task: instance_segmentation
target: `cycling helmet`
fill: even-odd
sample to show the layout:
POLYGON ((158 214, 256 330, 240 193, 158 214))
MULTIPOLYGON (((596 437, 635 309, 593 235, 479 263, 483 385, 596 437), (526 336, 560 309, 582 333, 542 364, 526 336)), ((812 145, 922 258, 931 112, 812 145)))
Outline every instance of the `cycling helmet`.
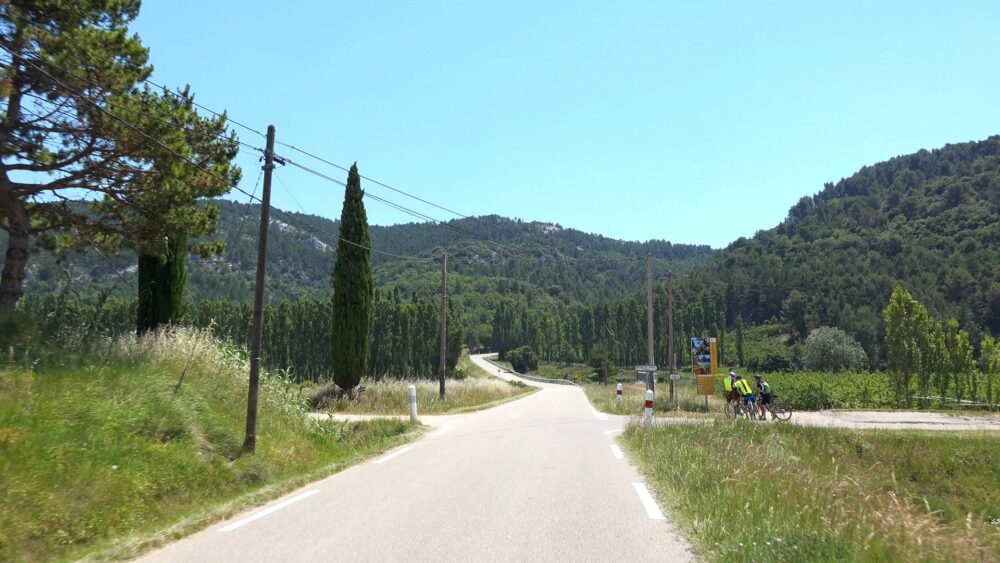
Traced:
POLYGON ((734 377, 738 375, 733 371, 730 371, 729 374, 730 376, 734 376, 734 377))

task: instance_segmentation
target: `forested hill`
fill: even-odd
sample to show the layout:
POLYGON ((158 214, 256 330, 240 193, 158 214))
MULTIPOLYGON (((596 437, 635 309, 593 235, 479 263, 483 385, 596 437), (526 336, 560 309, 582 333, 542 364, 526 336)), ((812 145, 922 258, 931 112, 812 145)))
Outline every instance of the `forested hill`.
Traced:
MULTIPOLYGON (((440 264, 428 259, 449 252, 450 290, 457 305, 471 305, 470 300, 492 307, 502 294, 533 304, 568 305, 618 297, 641 288, 645 277, 643 258, 648 252, 658 259, 657 272, 673 271, 684 274, 713 253, 709 246, 675 245, 665 241, 635 242, 620 241, 547 223, 527 222, 495 216, 458 219, 444 224, 422 223, 371 227, 372 247, 388 254, 372 253, 377 288, 384 292, 398 290, 404 295, 432 296, 438 294, 440 264)), ((268 256, 268 297, 270 301, 307 296, 327 296, 331 290, 331 273, 336 254, 338 223, 327 218, 278 210, 271 214, 268 256)), ((220 228, 214 239, 226 242, 225 254, 211 259, 189 258, 187 295, 190 300, 219 299, 248 302, 252 295, 252 280, 256 261, 259 206, 220 200, 220 228)), ((72 256, 60 265, 42 251, 33 256, 26 285, 27 295, 53 294, 68 283, 89 296, 107 290, 117 297, 131 298, 135 290, 135 255, 128 252, 106 259, 94 253, 72 256)))
POLYGON ((896 283, 902 284, 939 319, 955 318, 972 333, 974 343, 984 331, 1000 333, 1000 135, 978 142, 962 143, 899 157, 865 168, 810 197, 803 197, 776 228, 759 232, 751 239, 738 239, 680 285, 687 299, 723 304, 730 323, 740 314, 753 325, 773 321, 786 323, 794 337, 800 338, 820 325, 838 326, 856 335, 873 358, 880 356, 881 314, 896 283))

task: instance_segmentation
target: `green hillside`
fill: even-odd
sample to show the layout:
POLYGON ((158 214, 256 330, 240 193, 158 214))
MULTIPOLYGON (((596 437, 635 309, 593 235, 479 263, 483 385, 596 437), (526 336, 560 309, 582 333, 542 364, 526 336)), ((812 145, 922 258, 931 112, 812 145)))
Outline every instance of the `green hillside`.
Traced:
POLYGON ((739 314, 750 324, 783 322, 794 338, 801 339, 812 329, 824 325, 839 326, 858 337, 871 358, 883 357, 881 315, 894 285, 902 284, 938 318, 956 318, 977 343, 984 333, 1000 334, 1000 135, 982 141, 950 145, 931 151, 925 150, 866 167, 850 177, 828 185, 814 197, 802 197, 779 226, 757 233, 753 238, 737 240, 680 284, 681 301, 707 301, 723 307, 730 327, 739 314))

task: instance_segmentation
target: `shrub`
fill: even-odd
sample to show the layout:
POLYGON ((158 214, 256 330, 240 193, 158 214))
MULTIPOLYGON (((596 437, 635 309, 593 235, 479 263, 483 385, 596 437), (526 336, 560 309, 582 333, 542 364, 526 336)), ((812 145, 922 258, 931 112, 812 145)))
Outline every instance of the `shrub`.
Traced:
POLYGON ((523 346, 507 352, 507 359, 511 364, 515 371, 522 373, 526 373, 538 370, 538 357, 531 347, 527 346, 523 346))
POLYGON ((804 364, 806 369, 818 371, 840 371, 844 370, 861 371, 868 368, 868 358, 860 344, 843 330, 833 327, 821 327, 811 333, 805 342, 804 364))

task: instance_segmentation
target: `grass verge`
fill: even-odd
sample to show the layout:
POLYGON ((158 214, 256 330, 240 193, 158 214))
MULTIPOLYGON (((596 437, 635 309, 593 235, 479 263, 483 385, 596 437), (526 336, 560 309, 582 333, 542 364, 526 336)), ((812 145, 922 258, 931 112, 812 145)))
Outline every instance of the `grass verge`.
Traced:
POLYGON ((33 370, 0 367, 0 506, 0 560, 23 561, 75 558, 101 549, 99 559, 129 557, 301 484, 311 477, 325 475, 406 440, 413 426, 393 421, 348 424, 308 420, 295 386, 274 377, 262 377, 256 455, 240 455, 244 429, 247 363, 238 353, 216 343, 207 332, 183 329, 139 339, 128 337, 103 345, 101 350, 59 363, 42 363, 33 370))
MULTIPOLYGON (((706 413, 704 396, 696 396, 696 389, 693 383, 681 381, 677 383, 675 390, 677 397, 676 403, 669 401, 669 383, 658 383, 654 399, 654 415, 659 416, 681 416, 687 418, 715 418, 722 414, 725 403, 721 397, 711 395, 708 399, 708 409, 706 413)), ((622 401, 616 400, 616 384, 612 383, 606 385, 590 383, 581 385, 594 408, 605 413, 634 416, 642 415, 644 408, 646 385, 641 382, 633 383, 623 383, 622 401)))
POLYGON ((997 561, 1000 557, 1000 439, 981 433, 948 434, 892 431, 859 431, 718 421, 711 425, 628 428, 621 440, 659 495, 687 530, 707 560, 722 561, 997 561))
MULTIPOLYGON (((468 378, 460 380, 446 380, 446 399, 439 400, 438 381, 421 380, 413 382, 417 389, 418 412, 423 415, 448 414, 472 411, 491 407, 538 390, 519 381, 511 382, 495 378, 468 378)), ((325 410, 336 413, 404 415, 409 413, 408 382, 397 380, 361 381, 367 387, 364 396, 360 400, 340 399, 330 400, 325 410)))

